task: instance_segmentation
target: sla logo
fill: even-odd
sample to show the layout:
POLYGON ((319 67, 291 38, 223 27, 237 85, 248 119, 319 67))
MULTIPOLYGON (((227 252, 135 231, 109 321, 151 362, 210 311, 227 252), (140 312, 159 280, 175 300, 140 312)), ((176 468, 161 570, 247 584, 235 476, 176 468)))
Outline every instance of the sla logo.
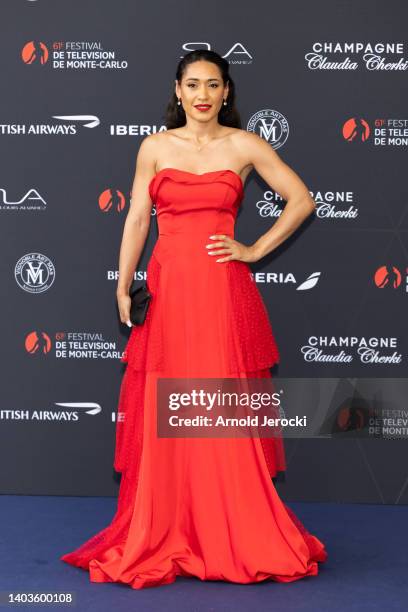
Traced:
POLYGON ((349 142, 356 141, 360 141, 365 142, 368 138, 370 134, 370 129, 368 123, 362 118, 354 118, 354 117, 347 120, 344 124, 342 129, 342 133, 345 140, 349 142))
POLYGON ((107 189, 103 191, 99 197, 98 202, 100 210, 104 212, 109 212, 113 210, 119 212, 123 210, 125 206, 125 198, 122 192, 118 190, 114 189, 107 189))
POLYGON ((45 210, 46 206, 46 201, 42 197, 37 190, 33 188, 28 191, 18 200, 8 200, 6 190, 0 187, 0 210, 45 210))
POLYGON ((17 262, 15 268, 15 278, 18 285, 24 290, 31 293, 41 293, 49 289, 55 280, 55 268, 53 263, 47 256, 40 253, 30 253, 21 257, 17 262))
POLYGON ((249 120, 247 126, 248 131, 256 133, 263 138, 276 149, 280 148, 287 140, 289 132, 288 120, 278 111, 270 109, 264 109, 255 113, 249 120))
POLYGON ((401 284, 402 276, 399 270, 394 266, 386 266, 384 265, 377 269, 375 273, 374 278, 375 285, 379 288, 390 288, 397 289, 401 284))
MULTIPOLYGON (((232 64, 251 64, 253 59, 252 55, 249 52, 242 43, 236 42, 222 57, 228 60, 232 64)), ((182 45, 182 49, 187 52, 193 51, 201 49, 211 50, 211 44, 207 42, 187 42, 182 45)))
POLYGON ((49 54, 47 46, 42 42, 35 41, 31 41, 26 43, 21 52, 22 61, 26 64, 32 64, 34 63, 44 65, 48 60, 49 54))
POLYGON ((25 343, 25 347, 26 351, 30 354, 49 354, 51 347, 51 340, 49 336, 44 332, 32 331, 26 336, 25 343))

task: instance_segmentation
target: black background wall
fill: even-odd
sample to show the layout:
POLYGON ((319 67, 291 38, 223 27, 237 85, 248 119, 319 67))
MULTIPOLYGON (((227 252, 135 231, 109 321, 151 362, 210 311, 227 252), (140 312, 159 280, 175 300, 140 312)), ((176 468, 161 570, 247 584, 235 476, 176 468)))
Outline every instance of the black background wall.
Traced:
MULTIPOLYGON (((163 129, 164 111, 173 87, 176 65, 184 53, 195 48, 211 48, 228 58, 236 85, 243 126, 268 139, 284 161, 297 171, 315 198, 318 210, 280 249, 251 266, 266 304, 282 356, 275 374, 288 377, 407 378, 406 307, 407 303, 408 227, 406 173, 408 130, 407 97, 408 46, 406 37, 407 7, 402 1, 235 2, 146 2, 98 0, 65 1, 41 0, 3 0, 1 4, 0 72, 2 81, 0 135, 1 169, 0 181, 1 285, 3 291, 0 346, 2 378, 0 414, 2 463, 0 490, 4 493, 94 495, 115 495, 119 478, 113 471, 114 419, 123 367, 119 361, 130 331, 118 319, 115 295, 119 249, 139 145, 145 135, 163 129), (341 341, 349 362, 321 362, 316 355, 337 355, 341 341), (96 65, 77 65, 70 52, 89 52, 96 65), (94 52, 107 51, 112 65, 102 67, 94 52), (370 344, 383 340, 378 352, 360 350, 364 339, 370 344), (377 358, 393 356, 389 363, 377 363, 377 358)), ((286 440, 288 472, 279 489, 284 499, 408 503, 407 442, 402 439, 375 438, 286 440)), ((270 227, 285 204, 255 172, 247 182, 245 199, 237 221, 236 238, 249 245, 270 227)), ((155 217, 137 275, 142 279, 157 233, 155 217)))

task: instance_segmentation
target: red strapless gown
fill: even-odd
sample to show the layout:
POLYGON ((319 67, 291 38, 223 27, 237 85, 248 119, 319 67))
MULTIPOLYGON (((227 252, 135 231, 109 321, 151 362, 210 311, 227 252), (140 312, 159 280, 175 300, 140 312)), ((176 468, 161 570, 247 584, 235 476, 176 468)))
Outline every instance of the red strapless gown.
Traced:
POLYGON ((236 216, 243 197, 243 185, 240 176, 229 169, 198 174, 166 167, 154 177, 149 186, 152 201, 156 203, 159 235, 147 267, 147 281, 152 298, 144 325, 133 327, 122 361, 127 364, 121 385, 118 408, 124 419, 117 422, 114 468, 122 473, 116 514, 109 525, 75 550, 60 557, 65 562, 88 570, 91 582, 122 582, 135 589, 172 583, 178 575, 243 583, 269 580, 288 582, 318 573, 318 563, 327 560, 324 544, 308 531, 278 496, 271 478, 286 467, 281 439, 239 438, 158 438, 156 434, 155 384, 158 377, 272 377, 269 369, 280 358, 263 300, 246 263, 235 261, 217 263, 205 247, 210 235, 224 233, 233 237, 236 216))

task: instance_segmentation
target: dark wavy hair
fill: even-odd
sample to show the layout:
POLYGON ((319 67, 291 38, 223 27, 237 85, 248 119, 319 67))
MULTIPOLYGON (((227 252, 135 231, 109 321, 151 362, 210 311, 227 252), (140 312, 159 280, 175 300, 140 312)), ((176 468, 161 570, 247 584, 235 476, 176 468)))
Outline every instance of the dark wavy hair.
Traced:
MULTIPOLYGON (((229 92, 226 100, 227 105, 223 104, 218 114, 218 120, 221 125, 232 127, 241 128, 241 121, 239 113, 235 105, 235 85, 229 73, 229 63, 220 55, 216 52, 211 50, 202 49, 188 52, 180 61, 177 68, 175 77, 180 84, 185 71, 188 65, 198 61, 208 61, 216 64, 219 68, 224 85, 229 82, 229 92)), ((182 105, 177 104, 178 100, 174 90, 166 110, 164 123, 167 129, 171 129, 184 126, 186 123, 186 115, 182 105)))

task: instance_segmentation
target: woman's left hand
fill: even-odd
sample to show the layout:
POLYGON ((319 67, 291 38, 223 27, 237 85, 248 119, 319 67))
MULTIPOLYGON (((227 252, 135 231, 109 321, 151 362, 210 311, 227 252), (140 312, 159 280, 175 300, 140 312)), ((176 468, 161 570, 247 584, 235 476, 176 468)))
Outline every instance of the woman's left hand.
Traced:
POLYGON ((254 251, 253 246, 247 246, 226 235, 221 235, 217 234, 209 237, 215 242, 207 245, 206 246, 209 256, 223 255, 223 257, 215 260, 217 262, 222 262, 234 260, 250 263, 256 262, 258 260, 254 251))

